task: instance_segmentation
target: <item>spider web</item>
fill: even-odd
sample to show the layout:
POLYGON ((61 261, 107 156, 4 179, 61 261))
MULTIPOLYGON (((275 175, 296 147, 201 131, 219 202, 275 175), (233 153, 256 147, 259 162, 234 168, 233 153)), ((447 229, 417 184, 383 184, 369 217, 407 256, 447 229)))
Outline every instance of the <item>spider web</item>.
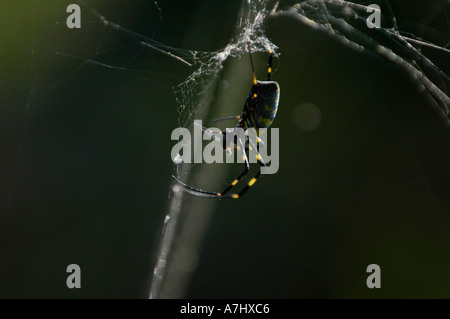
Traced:
MULTIPOLYGON (((450 79, 442 67, 435 64, 423 51, 431 52, 436 51, 450 55, 448 34, 450 26, 447 16, 448 2, 439 0, 430 2, 430 7, 434 7, 435 15, 442 15, 447 19, 446 30, 436 30, 426 25, 434 21, 423 21, 417 27, 404 31, 400 28, 389 1, 383 0, 359 3, 336 0, 309 0, 292 3, 285 1, 243 1, 237 21, 235 34, 224 48, 214 52, 197 51, 172 47, 136 32, 113 22, 83 1, 79 0, 80 4, 89 10, 90 15, 94 20, 89 22, 102 26, 94 54, 88 57, 82 57, 72 52, 58 51, 57 55, 81 61, 74 72, 90 64, 122 72, 151 81, 157 84, 173 88, 175 103, 179 116, 178 121, 181 127, 189 127, 195 118, 202 119, 214 102, 218 83, 222 79, 224 66, 232 58, 239 58, 247 53, 246 44, 251 43, 253 52, 266 52, 270 49, 276 52, 277 46, 264 35, 264 25, 267 19, 282 19, 291 18, 315 30, 328 34, 333 40, 358 52, 375 54, 402 68, 424 95, 446 125, 450 125, 448 87, 450 79), (147 56, 146 54, 163 56, 188 67, 191 72, 183 81, 170 80, 171 74, 131 67, 134 61, 147 56), (369 14, 367 10, 369 4, 377 4, 382 7, 383 27, 370 29, 366 25, 369 14), (129 39, 118 45, 108 45, 105 40, 109 32, 116 32, 129 39), (126 61, 119 64, 112 64, 109 60, 112 55, 126 61), (121 56, 122 52, 132 52, 129 57, 121 56), (426 32, 430 29, 435 32, 426 32)), ((157 2, 154 3, 161 20, 163 14, 157 2)), ((72 73, 65 74, 64 79, 72 73)))
MULTIPOLYGON (((388 1, 377 1, 383 8, 383 21, 388 26, 374 29, 367 28, 367 19, 369 14, 365 5, 339 0, 307 0, 277 10, 279 3, 272 4, 270 15, 265 1, 244 2, 236 29, 237 34, 223 49, 213 52, 205 52, 174 48, 115 24, 90 7, 90 12, 104 25, 104 29, 116 30, 130 36, 135 42, 130 45, 138 46, 140 51, 147 49, 167 56, 194 69, 192 73, 181 83, 174 86, 176 97, 180 126, 188 126, 194 117, 201 118, 214 99, 214 88, 228 59, 241 56, 247 53, 246 44, 251 41, 253 52, 266 52, 270 49, 274 51, 278 48, 264 35, 263 25, 267 17, 274 18, 290 17, 309 27, 326 33, 341 44, 350 47, 358 52, 370 52, 380 56, 402 68, 416 84, 418 90, 424 93, 429 103, 442 118, 446 125, 450 125, 448 88, 449 76, 436 65, 423 53, 422 49, 433 49, 449 54, 448 43, 433 43, 433 39, 424 38, 426 27, 422 23, 419 35, 400 29, 388 1)), ((140 70, 133 70, 126 66, 116 66, 101 62, 97 57, 107 53, 115 52, 125 47, 117 48, 97 52, 95 56, 84 61, 120 71, 136 74, 147 72, 140 70)), ((447 13, 448 1, 434 1, 432 5, 439 7, 443 14, 447 13)), ((440 30, 445 34, 448 30, 440 30)))
MULTIPOLYGON (((283 51, 264 34, 267 20, 293 19, 300 24, 329 35, 330 39, 340 45, 348 47, 361 54, 374 54, 401 68, 427 100, 430 106, 442 120, 444 125, 450 125, 449 113, 450 103, 448 92, 449 78, 444 64, 432 60, 435 51, 449 58, 450 25, 448 19, 449 1, 429 1, 429 8, 434 8, 434 19, 428 17, 416 24, 409 20, 405 23, 394 14, 399 5, 392 1, 349 2, 336 0, 308 0, 296 2, 285 1, 243 0, 237 16, 234 34, 222 49, 210 52, 192 50, 170 46, 111 21, 87 1, 77 1, 89 11, 90 20, 99 34, 95 43, 95 53, 88 56, 70 49, 57 50, 56 56, 74 61, 75 65, 70 73, 65 73, 56 84, 66 80, 74 72, 78 72, 88 64, 128 74, 172 89, 173 94, 171 98, 178 114, 179 127, 191 127, 194 119, 204 119, 217 105, 216 99, 221 82, 224 78, 224 69, 230 60, 237 59, 247 54, 246 44, 251 43, 253 53, 271 50, 279 54, 283 51), (185 77, 165 71, 156 72, 142 68, 140 64, 133 66, 138 60, 148 58, 148 55, 168 59, 174 64, 187 67, 189 74, 185 77), (368 29, 366 22, 369 14, 366 7, 370 4, 378 4, 382 9, 383 19, 382 28, 368 29), (124 37, 119 42, 107 43, 108 35, 111 31, 124 37), (445 20, 445 29, 434 29, 433 20, 439 18, 445 20), (134 49, 130 55, 121 55, 130 52, 130 48, 134 49)), ((179 288, 177 293, 165 290, 165 286, 171 286, 176 282, 186 285, 190 273, 181 273, 171 266, 174 259, 187 246, 194 256, 201 246, 201 235, 194 244, 186 239, 193 236, 190 228, 207 228, 207 220, 201 225, 188 220, 196 205, 186 208, 183 204, 183 194, 175 186, 170 194, 169 205, 161 237, 159 251, 153 274, 151 297, 180 296, 186 287, 179 288)), ((189 177, 190 168, 177 164, 177 172, 185 179, 189 177)), ((202 218, 206 220, 207 210, 213 211, 213 204, 202 208, 202 218)), ((154 8, 160 20, 163 16, 160 6, 155 1, 154 8)))
MULTIPOLYGON (((369 52, 380 56, 403 69, 410 77, 419 91, 423 92, 429 103, 441 117, 445 125, 450 125, 449 114, 450 100, 448 96, 448 86, 450 78, 422 52, 422 48, 431 48, 448 54, 448 37, 444 38, 447 42, 440 45, 413 33, 402 31, 399 27, 388 1, 380 1, 379 5, 383 8, 383 22, 388 26, 371 29, 367 27, 368 12, 372 13, 367 6, 350 2, 338 0, 302 1, 273 15, 281 17, 291 17, 308 26, 326 33, 341 44, 350 47, 359 52, 369 52), (435 83, 430 79, 435 79, 435 83)), ((443 13, 447 13, 448 2, 442 1, 435 1, 433 5, 438 6, 443 13)), ((444 34, 450 30, 443 30, 444 34)), ((447 28, 449 27, 447 19, 447 28)))

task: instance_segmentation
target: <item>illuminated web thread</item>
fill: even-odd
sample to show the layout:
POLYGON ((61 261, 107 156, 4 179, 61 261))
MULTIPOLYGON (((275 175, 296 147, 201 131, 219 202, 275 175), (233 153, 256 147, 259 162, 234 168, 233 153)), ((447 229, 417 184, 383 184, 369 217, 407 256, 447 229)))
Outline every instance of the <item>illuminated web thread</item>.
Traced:
MULTIPOLYGON (((180 81, 179 76, 136 68, 134 69, 126 65, 115 65, 101 61, 103 57, 108 54, 113 54, 122 50, 129 50, 132 48, 136 48, 136 55, 130 59, 134 59, 141 53, 146 50, 168 57, 179 63, 184 65, 189 68, 195 68, 203 60, 207 59, 211 54, 207 52, 183 49, 172 47, 129 29, 113 22, 88 5, 82 0, 76 0, 80 5, 88 10, 91 16, 95 18, 102 27, 101 35, 98 42, 96 50, 91 56, 87 57, 78 56, 64 52, 56 52, 56 55, 63 56, 82 61, 78 67, 70 73, 65 76, 67 77, 87 64, 96 65, 108 69, 131 75, 131 76, 144 79, 159 85, 168 87, 172 87, 172 81, 165 83, 160 80, 154 80, 151 76, 164 76, 164 78, 178 78, 178 84, 180 81), (126 44, 111 48, 102 48, 103 43, 103 38, 108 28, 114 31, 125 35, 131 39, 132 43, 126 44)), ((154 3, 160 15, 162 14, 157 2, 154 3)))
POLYGON ((450 99, 446 91, 446 83, 450 83, 449 77, 417 49, 414 45, 430 47, 450 54, 448 49, 423 40, 416 37, 409 37, 402 34, 398 29, 395 18, 386 1, 386 7, 392 16, 383 15, 386 21, 390 21, 392 28, 368 28, 366 19, 369 14, 366 6, 345 1, 335 0, 305 0, 286 9, 278 11, 272 15, 280 17, 287 16, 294 18, 309 27, 326 33, 343 45, 351 48, 359 52, 368 51, 380 56, 402 68, 410 77, 417 87, 419 91, 423 93, 429 103, 436 111, 446 125, 450 125, 450 99), (438 78, 442 80, 441 88, 429 78, 438 78), (380 40, 375 40, 373 36, 376 36, 380 40))

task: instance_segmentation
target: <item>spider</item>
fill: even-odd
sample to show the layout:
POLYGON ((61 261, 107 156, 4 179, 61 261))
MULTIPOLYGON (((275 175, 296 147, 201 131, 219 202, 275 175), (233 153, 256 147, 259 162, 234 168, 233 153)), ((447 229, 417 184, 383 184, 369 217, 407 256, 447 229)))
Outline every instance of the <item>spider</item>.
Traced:
MULTIPOLYGON (((231 116, 214 120, 215 121, 234 119, 239 120, 235 128, 241 128, 245 130, 249 128, 268 128, 272 123, 276 115, 278 107, 280 94, 280 88, 278 83, 271 80, 273 53, 269 50, 268 72, 267 81, 261 81, 257 80, 254 67, 251 51, 249 42, 247 45, 253 74, 253 81, 250 93, 247 98, 241 114, 237 116, 231 116)), ((260 169, 255 175, 240 192, 232 194, 229 193, 249 171, 249 162, 245 150, 251 147, 256 150, 255 144, 245 147, 243 141, 238 137, 238 148, 242 150, 245 167, 239 176, 228 186, 221 192, 209 192, 194 188, 187 185, 174 176, 173 177, 184 191, 196 196, 221 199, 222 198, 228 198, 237 199, 243 196, 255 183, 261 175, 261 168, 266 166, 264 161, 257 151, 256 154, 257 161, 260 165, 260 169)), ((223 146, 226 151, 229 146, 226 142, 226 133, 222 133, 223 146)), ((203 131, 208 130, 202 127, 203 131)))

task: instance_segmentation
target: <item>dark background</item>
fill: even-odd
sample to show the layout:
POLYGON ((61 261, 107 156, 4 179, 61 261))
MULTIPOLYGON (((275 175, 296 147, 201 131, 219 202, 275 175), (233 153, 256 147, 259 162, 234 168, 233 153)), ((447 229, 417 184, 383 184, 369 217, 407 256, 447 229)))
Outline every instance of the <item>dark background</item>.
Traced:
MULTIPOLYGON (((403 71, 377 56, 357 53, 340 45, 326 35, 312 31, 291 19, 272 19, 267 23, 267 36, 279 46, 280 55, 273 78, 281 85, 280 110, 273 125, 280 128, 280 169, 277 174, 264 176, 244 198, 236 201, 222 201, 218 204, 199 260, 186 295, 192 298, 448 298, 450 282, 449 228, 450 224, 450 148, 449 131, 403 71), (313 130, 303 130, 298 124, 299 105, 312 102, 320 111, 320 124, 313 130), (366 267, 373 263, 381 265, 383 288, 371 290, 366 287, 366 267)), ((82 9, 84 25, 81 30, 67 30, 55 21, 64 22, 67 1, 3 1, 0 8, 0 298, 147 298, 174 167, 170 159, 171 132, 179 124, 173 87, 190 73, 184 66, 150 51, 126 66, 130 69, 151 70, 157 74, 124 73, 56 54, 62 52, 81 57, 93 56, 100 38, 104 47, 118 47, 130 39, 110 30, 104 35, 100 25, 82 9), (70 290, 66 288, 66 266, 73 263, 80 264, 82 271, 82 289, 70 290)), ((233 33, 240 1, 158 1, 164 17, 158 27, 159 14, 152 1, 130 1, 88 1, 89 5, 114 22, 176 48, 210 51, 222 48, 233 33)), ((405 28, 423 25, 424 17, 433 17, 431 6, 412 1, 398 15, 409 23, 405 28)), ((119 50, 105 57, 106 62, 116 65, 130 61, 135 51, 119 50)), ((444 45, 449 33, 446 19, 436 18, 437 38, 444 45)), ((429 52, 439 66, 448 69, 448 55, 429 52)))

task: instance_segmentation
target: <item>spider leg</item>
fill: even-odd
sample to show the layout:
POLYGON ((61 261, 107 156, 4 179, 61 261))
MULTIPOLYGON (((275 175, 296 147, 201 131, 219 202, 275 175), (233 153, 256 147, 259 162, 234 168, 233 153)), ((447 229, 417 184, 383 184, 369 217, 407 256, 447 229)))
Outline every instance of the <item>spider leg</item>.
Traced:
POLYGON ((235 119, 239 119, 242 117, 239 115, 235 116, 231 116, 222 118, 214 119, 213 122, 223 121, 224 120, 235 119))
MULTIPOLYGON (((228 186, 221 192, 210 192, 195 188, 188 185, 182 182, 176 177, 172 176, 176 181, 183 191, 199 197, 220 199, 225 198, 229 198, 236 199, 242 197, 256 182, 259 178, 261 174, 261 167, 266 167, 266 165, 260 154, 257 150, 258 149, 253 141, 249 138, 249 144, 247 148, 240 137, 237 138, 238 145, 234 145, 238 150, 242 151, 245 168, 237 178, 228 186), (249 171, 250 167, 246 150, 255 150, 257 160, 260 166, 260 168, 255 175, 239 193, 229 194, 229 193, 249 171)), ((201 126, 203 130, 208 132, 213 133, 212 131, 205 128, 206 127, 201 126)), ((255 142, 260 143, 259 137, 255 142)), ((225 138, 225 135, 222 136, 225 138)))
POLYGON ((273 53, 270 49, 269 51, 269 55, 268 68, 268 81, 271 81, 272 66, 273 60, 273 53))
MULTIPOLYGON (((211 130, 201 125, 194 122, 194 126, 195 125, 201 128, 203 132, 206 132, 210 134, 211 135, 213 135, 216 140, 222 142, 222 139, 219 137, 215 135, 215 133, 219 133, 219 132, 211 130)), ((223 136, 223 133, 222 134, 223 136)))
MULTIPOLYGON (((266 165, 260 154, 256 151, 256 156, 257 160, 260 165, 260 169, 258 171, 255 175, 247 184, 238 194, 239 197, 242 197, 256 182, 260 176, 261 174, 261 167, 266 167, 266 165)), ((253 142, 250 140, 249 139, 250 146, 256 150, 258 150, 257 149, 253 142)))
POLYGON ((182 189, 184 191, 191 194, 199 197, 212 198, 218 199, 225 198, 232 198, 231 195, 219 196, 220 193, 203 191, 204 190, 194 188, 185 184, 176 177, 172 175, 172 177, 178 184, 182 189))
MULTIPOLYGON (((219 133, 217 132, 215 132, 203 126, 196 123, 194 123, 195 125, 200 127, 204 133, 205 131, 212 135, 215 133, 219 133)), ((239 119, 241 118, 240 114, 239 116, 233 116, 222 118, 217 119, 213 120, 214 122, 223 120, 232 119, 239 119)), ((265 146, 265 144, 264 142, 261 138, 257 137, 256 138, 257 142, 263 146, 265 146)), ((216 136, 215 136, 216 140, 220 138, 216 136)), ((224 136, 223 136, 225 139, 225 134, 227 133, 223 133, 224 136)))
POLYGON ((241 138, 238 138, 239 146, 243 153, 243 158, 245 167, 241 174, 228 186, 221 192, 209 192, 189 186, 182 182, 174 176, 172 176, 182 188, 184 191, 196 196, 210 198, 214 198, 218 199, 223 198, 231 198, 236 199, 240 197, 238 194, 226 194, 249 172, 249 162, 247 156, 245 152, 245 148, 241 138))
MULTIPOLYGON (((243 155, 242 154, 245 166, 244 170, 241 173, 230 185, 221 192, 221 195, 227 194, 248 172, 250 167, 247 155, 245 151, 244 143, 243 143, 241 138, 238 138, 238 142, 239 144, 238 149, 242 151, 243 155)), ((231 197, 234 198, 239 198, 239 194, 232 194, 231 197)))

